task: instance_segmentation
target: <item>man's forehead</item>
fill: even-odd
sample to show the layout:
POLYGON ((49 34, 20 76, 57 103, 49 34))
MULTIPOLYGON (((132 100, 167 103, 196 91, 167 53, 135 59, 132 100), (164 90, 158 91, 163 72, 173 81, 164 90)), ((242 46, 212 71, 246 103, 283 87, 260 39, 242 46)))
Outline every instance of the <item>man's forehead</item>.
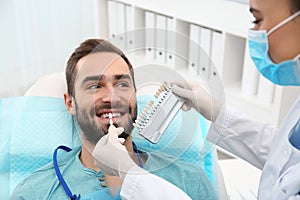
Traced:
POLYGON ((130 74, 130 72, 129 68, 127 64, 121 56, 117 54, 108 52, 100 52, 96 53, 93 53, 86 56, 80 59, 77 64, 77 69, 78 71, 77 76, 77 80, 82 79, 87 76, 103 75, 108 77, 111 76, 118 74, 130 74))

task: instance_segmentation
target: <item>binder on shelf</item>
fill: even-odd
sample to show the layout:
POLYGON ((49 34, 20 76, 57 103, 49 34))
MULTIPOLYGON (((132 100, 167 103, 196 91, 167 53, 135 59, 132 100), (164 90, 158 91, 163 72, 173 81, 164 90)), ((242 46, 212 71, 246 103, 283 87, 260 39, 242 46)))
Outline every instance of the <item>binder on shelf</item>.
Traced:
POLYGON ((192 24, 190 24, 189 39, 189 70, 192 72, 197 72, 199 65, 198 60, 199 62, 198 56, 199 58, 200 42, 200 27, 196 25, 192 24))
POLYGON ((155 58, 158 64, 165 64, 166 62, 166 24, 166 16, 156 14, 156 43, 155 48, 156 46, 155 53, 155 58))
POLYGON ((273 103, 274 96, 275 92, 275 85, 270 81, 261 75, 259 75, 259 80, 258 93, 258 97, 259 101, 263 102, 264 103, 273 103))
POLYGON ((175 49, 175 41, 176 37, 175 24, 175 19, 168 17, 167 18, 167 39, 166 55, 167 53, 166 58, 167 66, 174 68, 175 64, 175 53, 174 55, 175 49))
POLYGON ((126 17, 125 12, 125 5, 123 3, 117 2, 117 12, 115 13, 117 16, 117 39, 118 47, 123 50, 126 48, 125 33, 125 21, 126 17))
POLYGON ((118 24, 117 19, 117 14, 116 16, 117 10, 117 2, 109 0, 108 3, 108 25, 109 31, 108 29, 109 34, 109 38, 115 40, 115 39, 117 35, 118 30, 117 25, 118 24))
POLYGON ((255 95, 257 94, 259 78, 259 74, 257 69, 250 56, 248 45, 245 45, 245 49, 244 62, 242 78, 242 84, 241 89, 243 94, 248 95, 255 95))
POLYGON ((211 51, 211 38, 212 32, 211 30, 207 28, 201 27, 200 30, 200 47, 199 54, 200 52, 199 61, 199 67, 198 71, 203 74, 204 78, 208 80, 209 78, 210 67, 211 51))
POLYGON ((147 58, 152 59, 156 58, 155 57, 154 55, 155 39, 155 14, 151 12, 147 11, 145 13, 145 46, 146 54, 147 58))
POLYGON ((212 81, 216 80, 216 78, 221 71, 222 65, 222 61, 223 55, 222 57, 223 49, 223 45, 222 34, 221 32, 213 31, 212 32, 212 38, 211 53, 210 72, 210 74, 209 79, 212 81))
POLYGON ((145 57, 146 50, 145 47, 146 44, 145 39, 146 35, 145 26, 146 21, 145 16, 145 10, 133 6, 132 8, 133 10, 133 17, 134 33, 134 39, 135 43, 134 48, 137 48, 134 53, 137 54, 142 55, 145 57))
POLYGON ((181 71, 183 72, 187 72, 189 68, 188 67, 188 59, 189 53, 188 55, 189 47, 189 23, 188 23, 185 21, 180 20, 176 20, 176 35, 175 50, 176 54, 175 59, 175 64, 174 66, 175 70, 181 71))
POLYGON ((129 5, 125 5, 125 12, 126 18, 125 23, 126 39, 125 37, 126 42, 126 46, 128 50, 132 50, 133 49, 135 45, 134 36, 134 9, 133 7, 129 5))

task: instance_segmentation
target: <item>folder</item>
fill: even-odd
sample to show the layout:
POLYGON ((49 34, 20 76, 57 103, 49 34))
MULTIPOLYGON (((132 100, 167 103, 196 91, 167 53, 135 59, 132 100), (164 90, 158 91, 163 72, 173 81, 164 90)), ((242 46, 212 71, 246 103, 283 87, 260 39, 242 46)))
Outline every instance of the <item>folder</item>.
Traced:
POLYGON ((175 70, 180 71, 185 73, 188 72, 189 69, 188 65, 189 49, 189 23, 188 23, 184 21, 176 19, 176 31, 175 54, 175 70))
POLYGON ((125 14, 126 18, 125 23, 126 39, 125 37, 126 42, 126 46, 127 50, 133 50, 135 46, 134 35, 134 9, 133 7, 129 5, 125 5, 125 14))
POLYGON ((200 49, 199 54, 200 52, 199 61, 199 67, 198 71, 203 74, 204 78, 207 80, 209 79, 210 67, 211 51, 211 47, 212 43, 211 40, 212 36, 212 32, 211 30, 207 28, 201 27, 200 30, 200 49))
POLYGON ((220 77, 220 73, 222 68, 223 52, 223 36, 221 32, 213 31, 212 32, 212 37, 211 54, 210 71, 209 80, 212 82, 220 80, 216 77, 220 77))
POLYGON ((156 14, 156 41, 155 58, 158 64, 160 64, 164 65, 166 62, 166 27, 166 16, 156 14))
POLYGON ((175 67, 175 44, 176 34, 175 30, 176 24, 175 25, 176 21, 174 18, 167 17, 167 39, 166 55, 167 53, 166 58, 167 66, 173 68, 175 67))
POLYGON ((243 94, 248 95, 255 95, 257 94, 259 78, 259 74, 257 69, 255 65, 250 56, 248 44, 247 46, 246 44, 244 58, 244 62, 242 78, 242 85, 241 89, 243 94))
POLYGON ((151 12, 147 11, 145 13, 145 46, 146 54, 147 58, 152 59, 154 59, 155 55, 154 56, 155 38, 155 14, 151 12))
POLYGON ((198 62, 199 58, 200 40, 200 27, 196 25, 192 24, 190 24, 189 39, 189 71, 197 73, 198 67, 199 69, 199 64, 198 62))
POLYGON ((117 12, 115 13, 117 16, 117 33, 118 37, 117 42, 118 45, 117 45, 121 50, 125 50, 126 48, 125 30, 125 21, 126 17, 125 12, 125 5, 123 3, 117 2, 117 12))
POLYGON ((263 102, 264 103, 273 103, 274 96, 275 90, 275 85, 270 81, 261 75, 259 75, 259 80, 258 93, 258 97, 259 101, 263 102))
POLYGON ((117 29, 117 23, 118 25, 116 13, 117 13, 117 2, 113 1, 108 0, 108 18, 109 38, 114 40, 114 38, 116 38, 118 30, 117 29))

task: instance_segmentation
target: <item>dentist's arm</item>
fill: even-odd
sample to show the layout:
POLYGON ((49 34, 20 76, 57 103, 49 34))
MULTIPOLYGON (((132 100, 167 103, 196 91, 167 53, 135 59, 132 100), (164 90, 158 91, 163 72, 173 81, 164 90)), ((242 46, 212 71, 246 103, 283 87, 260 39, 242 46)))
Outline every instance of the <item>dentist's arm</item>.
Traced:
POLYGON ((201 86, 193 82, 176 82, 173 88, 173 93, 181 97, 185 100, 185 104, 183 108, 186 111, 192 108, 196 110, 207 119, 213 122, 215 121, 222 107, 221 102, 219 102, 209 95, 209 93, 204 90, 201 86))
POLYGON ((101 138, 96 145, 94 150, 92 154, 94 158, 95 164, 105 173, 110 175, 114 175, 118 176, 123 179, 123 182, 120 194, 122 199, 129 200, 138 200, 142 199, 144 200, 163 199, 186 200, 190 200, 191 198, 181 190, 172 184, 161 178, 152 174, 141 168, 137 166, 130 156, 122 142, 119 137, 117 136, 123 132, 123 128, 116 128, 115 126, 111 125, 108 131, 108 134, 101 138))
POLYGON ((150 173, 143 169, 137 166, 135 166, 129 170, 123 182, 120 195, 121 195, 122 199, 129 200, 141 200, 139 199, 148 200, 161 199, 184 200, 191 200, 191 198, 179 188, 167 181, 155 175, 150 173))
POLYGON ((258 121, 250 118, 244 114, 226 105, 222 105, 218 100, 212 98, 200 85, 193 83, 174 83, 176 84, 173 89, 173 93, 185 99, 185 107, 190 108, 192 107, 207 119, 212 121, 209 131, 206 138, 213 143, 234 154, 248 161, 258 168, 262 169, 264 165, 274 139, 278 129, 270 124, 258 121))

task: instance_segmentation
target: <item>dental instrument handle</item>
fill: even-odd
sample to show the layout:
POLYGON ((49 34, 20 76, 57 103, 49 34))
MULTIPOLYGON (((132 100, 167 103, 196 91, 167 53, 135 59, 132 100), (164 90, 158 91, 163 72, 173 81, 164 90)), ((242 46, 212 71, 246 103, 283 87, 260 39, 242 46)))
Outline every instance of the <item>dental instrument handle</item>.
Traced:
POLYGON ((109 117, 110 125, 113 125, 112 117, 112 113, 109 113, 109 117))

